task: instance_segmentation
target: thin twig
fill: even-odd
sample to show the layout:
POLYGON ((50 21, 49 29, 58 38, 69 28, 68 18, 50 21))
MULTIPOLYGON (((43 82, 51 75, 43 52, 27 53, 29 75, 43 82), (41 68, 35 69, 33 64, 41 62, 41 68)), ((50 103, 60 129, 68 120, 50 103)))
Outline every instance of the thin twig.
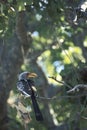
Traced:
POLYGON ((87 117, 83 116, 81 116, 82 119, 87 120, 87 117))
POLYGON ((66 83, 67 82, 57 80, 56 77, 52 77, 54 76, 50 77, 48 77, 56 81, 57 82, 67 86, 70 90, 72 87, 66 83))
POLYGON ((48 101, 51 100, 59 99, 70 98, 79 98, 87 95, 87 94, 79 94, 79 95, 67 96, 69 95, 61 96, 56 97, 58 96, 51 97, 53 98, 45 97, 38 96, 35 98, 48 101))

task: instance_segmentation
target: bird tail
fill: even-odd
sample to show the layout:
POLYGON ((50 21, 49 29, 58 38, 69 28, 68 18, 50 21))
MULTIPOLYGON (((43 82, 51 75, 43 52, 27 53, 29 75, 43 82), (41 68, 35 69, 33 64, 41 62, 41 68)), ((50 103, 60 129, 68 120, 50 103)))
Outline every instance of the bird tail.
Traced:
POLYGON ((34 97, 31 96, 33 106, 35 114, 36 120, 39 121, 43 121, 43 117, 38 105, 38 104, 35 97, 33 96, 34 97))

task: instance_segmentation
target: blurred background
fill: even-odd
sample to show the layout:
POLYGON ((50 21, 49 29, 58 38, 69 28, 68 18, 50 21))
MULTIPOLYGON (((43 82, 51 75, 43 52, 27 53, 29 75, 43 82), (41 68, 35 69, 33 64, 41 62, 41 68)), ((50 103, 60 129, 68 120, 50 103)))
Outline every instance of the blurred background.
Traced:
POLYGON ((87 130, 87 112, 86 101, 87 103, 86 95, 80 96, 79 97, 77 93, 73 95, 68 95, 67 91, 73 87, 78 84, 87 84, 87 0, 25 0, 0 0, 0 130, 47 130, 87 130), (25 98, 17 91, 18 74, 25 71, 34 72, 39 76, 32 80, 34 80, 38 95, 37 100, 44 118, 43 122, 36 121, 32 105, 30 98, 25 98))

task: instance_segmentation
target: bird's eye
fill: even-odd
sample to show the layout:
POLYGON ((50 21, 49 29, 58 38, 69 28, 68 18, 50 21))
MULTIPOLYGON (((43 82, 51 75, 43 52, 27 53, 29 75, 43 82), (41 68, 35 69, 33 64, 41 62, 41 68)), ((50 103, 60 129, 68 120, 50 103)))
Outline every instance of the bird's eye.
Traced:
POLYGON ((79 88, 76 88, 76 92, 79 92, 79 88))

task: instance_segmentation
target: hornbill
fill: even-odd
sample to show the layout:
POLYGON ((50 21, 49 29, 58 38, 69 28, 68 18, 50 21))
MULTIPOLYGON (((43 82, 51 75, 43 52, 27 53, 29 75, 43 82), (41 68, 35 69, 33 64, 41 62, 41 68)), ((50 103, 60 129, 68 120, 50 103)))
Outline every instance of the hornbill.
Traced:
POLYGON ((37 74, 28 72, 24 72, 20 74, 19 75, 18 77, 17 88, 23 95, 31 97, 32 102, 35 114, 36 120, 39 121, 43 121, 43 117, 38 105, 37 100, 36 102, 35 89, 34 81, 30 79, 37 76, 37 74))

